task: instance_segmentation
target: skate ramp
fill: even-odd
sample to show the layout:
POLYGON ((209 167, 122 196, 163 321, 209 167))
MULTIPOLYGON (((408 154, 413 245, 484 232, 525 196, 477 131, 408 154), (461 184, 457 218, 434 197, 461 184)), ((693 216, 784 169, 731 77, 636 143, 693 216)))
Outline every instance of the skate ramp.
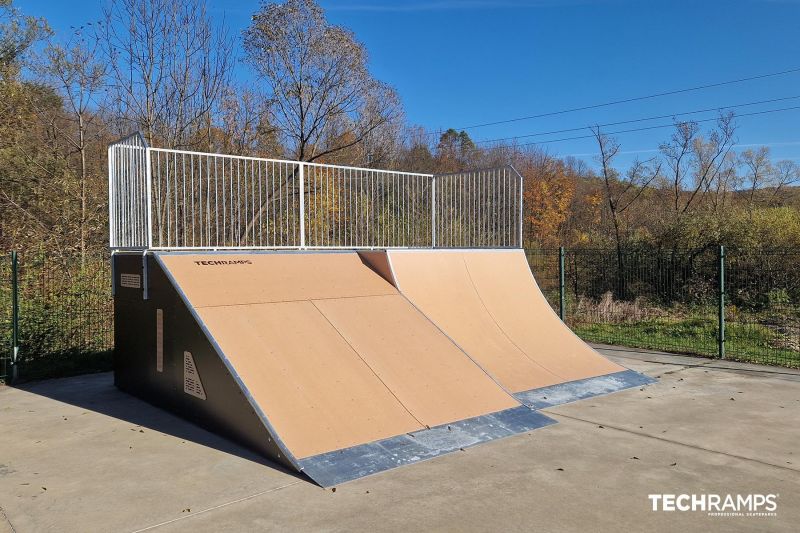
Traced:
MULTIPOLYGON (((244 400, 253 415, 238 424, 259 425, 278 451, 265 453, 327 486, 549 424, 553 421, 523 406, 409 302, 392 285, 364 264, 357 253, 202 253, 156 254, 156 262, 209 342, 206 350, 195 347, 193 370, 204 397, 181 395, 182 411, 209 411, 213 419, 218 405, 244 400), (215 390, 210 366, 221 359, 229 376, 228 388, 215 390)), ((180 335, 164 323, 162 336, 173 337, 163 356, 168 359, 183 353, 180 335)), ((163 302, 161 311, 167 321, 180 302, 163 302)), ((170 406, 173 401, 148 391, 148 400, 170 406)), ((230 436, 252 431, 233 426, 230 436)), ((160 380, 158 371, 143 379, 160 380)), ((150 298, 159 301, 157 289, 150 298)))
POLYGON ((504 387, 529 406, 542 407, 647 383, 649 379, 608 360, 578 338, 555 314, 536 283, 522 250, 477 250, 413 251, 399 250, 388 252, 394 282, 399 290, 504 387))

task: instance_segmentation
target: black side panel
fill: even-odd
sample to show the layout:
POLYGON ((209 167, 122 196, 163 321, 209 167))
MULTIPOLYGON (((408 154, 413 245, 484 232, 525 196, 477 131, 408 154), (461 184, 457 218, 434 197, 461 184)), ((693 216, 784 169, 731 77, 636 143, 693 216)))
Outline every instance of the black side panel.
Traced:
MULTIPOLYGON (((147 256, 148 300, 143 300, 143 288, 122 287, 121 280, 124 274, 139 275, 144 286, 145 277, 141 255, 114 254, 115 310, 115 347, 114 358, 115 384, 122 390, 155 405, 173 412, 209 430, 231 439, 274 461, 295 470, 296 466, 284 454, 246 396, 243 387, 231 373, 153 256, 147 256), (202 399, 184 392, 184 352, 191 352, 206 398, 202 399), (157 371, 157 309, 163 312, 163 371, 157 371)), ((135 278, 126 277, 126 285, 135 285, 135 278)))

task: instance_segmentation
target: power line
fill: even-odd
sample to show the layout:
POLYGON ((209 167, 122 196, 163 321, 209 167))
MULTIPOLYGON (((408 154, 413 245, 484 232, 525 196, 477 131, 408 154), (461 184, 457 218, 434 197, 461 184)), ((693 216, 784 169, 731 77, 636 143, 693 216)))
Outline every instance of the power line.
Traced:
MULTIPOLYGON (((648 117, 607 123, 596 125, 602 127, 614 126, 674 117, 730 109, 796 99, 800 98, 800 95, 791 96, 724 106, 703 109, 662 115, 648 117)), ((508 141, 532 137, 534 137, 585 130, 587 126, 578 127, 526 134, 502 138, 478 140, 473 142, 476 144, 484 144, 508 141)))
MULTIPOLYGON (((574 112, 594 109, 666 96, 690 92, 733 84, 779 76, 800 72, 800 67, 782 71, 702 85, 647 95, 612 101, 533 115, 525 116, 491 122, 476 124, 454 129, 461 130, 473 129, 490 126, 553 116, 574 112)), ((432 132, 427 135, 437 135, 437 132, 432 132)))
MULTIPOLYGON (((596 137, 592 134, 590 135, 577 136, 518 144, 513 146, 530 146, 582 139, 592 138, 596 137)), ((674 123, 615 131, 606 133, 606 135, 612 135, 665 128, 674 127, 674 123)), ((791 106, 793 107, 782 108, 749 113, 745 114, 737 115, 738 118, 781 112, 796 110, 800 109, 800 106, 791 106)), ((719 120, 716 118, 693 121, 697 123, 704 123, 719 120)))

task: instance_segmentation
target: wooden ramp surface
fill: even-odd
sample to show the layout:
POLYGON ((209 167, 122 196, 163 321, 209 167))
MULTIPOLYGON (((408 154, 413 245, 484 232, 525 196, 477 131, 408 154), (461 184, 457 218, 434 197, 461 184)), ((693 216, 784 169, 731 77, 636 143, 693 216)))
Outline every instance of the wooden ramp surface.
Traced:
POLYGON ((339 253, 164 254, 161 260, 207 330, 292 455, 301 459, 431 427, 513 408, 520 405, 391 285, 363 263, 356 252, 339 253))
POLYGON ((578 338, 555 314, 533 278, 523 250, 498 251, 478 250, 406 251, 388 251, 393 276, 398 289, 502 385, 509 391, 516 393, 572 381, 620 372, 626 369, 607 360, 578 338))

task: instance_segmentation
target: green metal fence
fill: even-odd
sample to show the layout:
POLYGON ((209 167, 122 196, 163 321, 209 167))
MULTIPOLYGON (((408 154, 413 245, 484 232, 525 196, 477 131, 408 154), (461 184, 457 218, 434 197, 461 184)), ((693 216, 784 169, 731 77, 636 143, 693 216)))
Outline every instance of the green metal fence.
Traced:
POLYGON ((747 253, 720 249, 660 252, 648 251, 626 251, 583 249, 577 250, 539 249, 526 251, 532 270, 555 311, 561 312, 567 324, 587 341, 800 368, 800 262, 800 253, 765 251, 747 253))
POLYGON ((113 304, 110 288, 110 268, 108 258, 103 256, 80 259, 57 260, 42 254, 20 255, 16 262, 13 253, 4 257, 0 269, 0 337, 5 347, 0 362, 0 381, 9 381, 13 378, 34 379, 110 369, 113 344, 113 304), (14 306, 16 293, 18 305, 14 306))
POLYGON ((2 342, 2 351, 0 351, 0 382, 4 382, 10 380, 11 370, 11 358, 16 345, 15 339, 12 338, 12 326, 14 322, 12 315, 12 268, 12 264, 13 258, 4 257, 0 264, 0 298, 2 298, 0 306, 0 342, 2 342))
MULTIPOLYGON (((527 254, 533 272, 554 310, 583 338, 588 341, 800 368, 800 254, 775 251, 757 252, 725 251, 724 258, 718 249, 677 252, 628 251, 620 255, 615 250, 581 249, 528 249, 527 254)), ((104 256, 62 261, 39 255, 19 256, 17 268, 12 268, 12 258, 6 254, 0 264, 0 339, 6 348, 0 351, 0 381, 8 381, 14 373, 23 380, 110 369, 113 344, 113 302, 111 297, 109 260, 104 256), (18 294, 18 312, 14 318, 14 287, 18 294), (18 358, 12 366, 14 344, 18 349, 18 358)))

